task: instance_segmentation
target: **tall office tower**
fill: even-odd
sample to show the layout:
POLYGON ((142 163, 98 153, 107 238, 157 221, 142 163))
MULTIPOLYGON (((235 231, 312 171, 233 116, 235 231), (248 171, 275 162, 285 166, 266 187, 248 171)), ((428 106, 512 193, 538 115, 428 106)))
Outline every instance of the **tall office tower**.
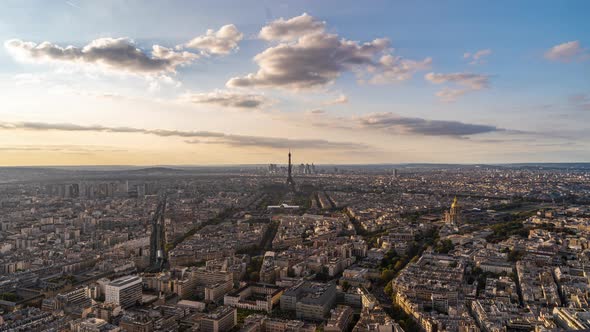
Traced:
POLYGON ((304 174, 305 172, 305 166, 303 163, 299 165, 299 174, 304 174))
POLYGON ((150 270, 155 271, 160 271, 167 258, 165 248, 166 243, 165 230, 165 223, 164 214, 166 207, 167 196, 163 196, 160 200, 152 220, 152 229, 150 239, 150 270))
POLYGON ((295 183, 292 177, 292 168, 291 157, 291 153, 289 150, 288 159, 288 173, 287 182, 286 180, 287 185, 291 186, 294 191, 295 188, 295 183))
POLYGON ((458 202, 457 197, 455 197, 451 206, 450 210, 447 212, 445 212, 445 222, 450 223, 454 225, 459 226, 462 220, 461 211, 462 210, 460 205, 458 202))
POLYGON ((128 308, 136 304, 141 302, 142 294, 142 279, 138 276, 126 276, 115 280, 106 285, 105 292, 105 302, 117 304, 123 308, 128 308))

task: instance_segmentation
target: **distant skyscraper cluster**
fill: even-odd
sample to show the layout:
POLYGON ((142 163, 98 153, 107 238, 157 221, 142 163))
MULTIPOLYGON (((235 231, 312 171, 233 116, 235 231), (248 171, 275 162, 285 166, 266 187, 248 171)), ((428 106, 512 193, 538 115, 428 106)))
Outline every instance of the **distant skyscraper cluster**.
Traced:
POLYGON ((271 174, 297 174, 306 175, 317 174, 316 168, 313 163, 309 164, 310 163, 302 163, 296 168, 293 167, 291 161, 291 154, 289 151, 289 158, 287 167, 276 165, 278 164, 268 164, 268 172, 271 174))
POLYGON ((303 164, 303 163, 299 165, 298 170, 300 174, 315 174, 315 166, 312 162, 311 166, 310 164, 303 164))

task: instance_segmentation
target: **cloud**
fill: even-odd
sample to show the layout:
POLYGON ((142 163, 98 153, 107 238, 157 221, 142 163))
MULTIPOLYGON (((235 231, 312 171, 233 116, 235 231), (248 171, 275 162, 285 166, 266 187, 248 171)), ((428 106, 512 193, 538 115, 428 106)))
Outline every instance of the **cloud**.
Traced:
POLYGON ((151 129, 145 129, 129 127, 107 127, 98 125, 84 126, 75 124, 63 123, 22 122, 17 123, 0 123, 0 129, 19 129, 41 131, 61 131, 84 132, 97 132, 120 133, 137 133, 148 134, 165 137, 173 136, 186 137, 221 137, 225 134, 205 131, 181 131, 173 130, 151 129))
POLYGON ((435 84, 440 84, 451 83, 464 87, 460 89, 445 88, 435 94, 442 100, 449 102, 455 101, 458 97, 472 91, 483 90, 481 89, 489 88, 489 75, 485 75, 472 73, 447 73, 449 74, 435 73, 432 72, 425 75, 425 79, 435 84))
POLYGON ((326 101, 321 104, 324 106, 329 106, 348 103, 349 100, 347 96, 343 94, 341 94, 336 97, 336 98, 329 100, 326 101))
POLYGON ((62 63, 103 68, 115 72, 123 72, 144 75, 155 75, 175 71, 178 66, 187 64, 198 58, 198 55, 189 52, 175 51, 155 44, 150 55, 136 46, 134 42, 127 38, 98 38, 81 48, 73 46, 62 47, 48 42, 38 44, 17 39, 12 39, 5 42, 6 49, 19 60, 31 61, 38 63, 62 63))
POLYGON ((363 128, 382 130, 402 134, 430 136, 440 136, 463 137, 473 135, 496 132, 505 131, 507 130, 490 125, 470 124, 457 121, 451 121, 431 120, 419 118, 403 117, 390 112, 385 113, 376 113, 356 118, 356 122, 363 128))
MULTIPOLYGON (((225 85, 229 87, 263 87, 302 90, 323 87, 332 83, 345 71, 354 71, 359 77, 365 72, 376 75, 375 82, 408 79, 414 71, 425 64, 419 62, 403 61, 399 58, 391 58, 384 56, 389 49, 390 43, 388 39, 380 38, 364 43, 347 40, 335 34, 328 33, 324 30, 325 24, 308 15, 304 15, 287 20, 281 19, 273 22, 261 29, 260 36, 271 41, 279 41, 277 45, 271 46, 254 57, 254 61, 258 64, 259 68, 257 72, 241 77, 232 77, 225 85)), ((431 61, 426 59, 424 63, 431 61)))
POLYGON ((554 46, 545 53, 545 58, 553 61, 570 62, 576 60, 587 60, 590 56, 590 52, 587 51, 587 49, 582 48, 579 41, 571 41, 560 44, 554 46))
POLYGON ((79 9, 83 9, 80 6, 70 1, 65 1, 66 4, 74 8, 79 9))
POLYGON ((194 93, 185 95, 184 98, 193 103, 215 105, 225 107, 247 109, 256 109, 271 103, 269 99, 261 95, 237 93, 234 92, 217 90, 217 91, 206 93, 194 93))
POLYGON ((590 95, 586 94, 575 94, 568 97, 570 103, 574 108, 579 110, 590 111, 590 95))
POLYGON ((326 111, 321 109, 312 109, 314 110, 309 110, 305 112, 308 115, 319 115, 326 114, 326 111))
POLYGON ((84 126, 75 124, 63 123, 18 122, 20 123, 0 123, 0 130, 20 130, 43 131, 89 132, 122 133, 135 133, 165 137, 176 137, 189 138, 184 142, 195 144, 199 143, 206 144, 222 144, 237 147, 250 147, 273 148, 279 149, 293 147, 323 150, 344 150, 367 149, 370 147, 362 143, 344 142, 338 142, 316 139, 288 139, 284 138, 240 135, 227 134, 218 132, 200 131, 188 131, 157 129, 147 129, 128 127, 108 127, 96 125, 84 126))
POLYGON ((323 32, 325 28, 325 22, 321 22, 306 13, 301 15, 287 20, 283 18, 274 21, 262 28, 259 34, 259 38, 269 41, 293 41, 305 35, 310 34, 323 32))
POLYGON ((185 44, 186 47, 200 50, 208 54, 225 55, 238 48, 238 43, 243 39, 243 34, 232 23, 221 27, 218 31, 211 29, 207 30, 205 35, 196 37, 185 44))
POLYGON ((421 61, 405 59, 399 56, 395 56, 388 54, 380 58, 378 66, 372 67, 370 71, 376 72, 375 76, 370 81, 371 83, 380 84, 408 80, 418 71, 430 69, 432 62, 432 58, 429 57, 421 61))
POLYGON ((425 79, 433 83, 438 84, 447 83, 449 82, 458 84, 469 88, 475 90, 477 90, 489 87, 489 76, 471 73, 452 73, 446 74, 434 73, 432 72, 425 75, 425 79))
POLYGON ((143 50, 136 45, 134 41, 128 38, 101 38, 93 40, 83 47, 69 46, 62 46, 46 41, 39 44, 18 39, 5 40, 4 47, 18 60, 36 63, 50 63, 67 64, 92 68, 105 69, 110 72, 127 73, 155 77, 176 72, 177 67, 190 64, 202 55, 183 50, 184 46, 198 50, 207 55, 222 55, 227 54, 238 48, 238 42, 244 37, 233 24, 222 26, 218 31, 209 29, 205 35, 194 38, 184 45, 179 45, 174 48, 169 48, 158 45, 153 45, 150 51, 143 50))
POLYGON ((463 58, 471 60, 468 64, 482 64, 486 62, 484 58, 488 56, 492 53, 492 49, 482 49, 484 50, 475 51, 477 52, 473 53, 468 52, 464 53, 463 58))
POLYGON ((194 141, 190 140, 185 142, 193 144, 222 144, 237 147, 259 147, 277 149, 300 148, 323 150, 365 150, 369 148, 369 146, 360 143, 342 142, 335 142, 318 139, 291 139, 272 137, 249 136, 241 135, 225 135, 222 139, 209 141, 204 142, 200 140, 194 141))
POLYGON ((461 89, 443 88, 443 89, 435 93, 435 95, 445 102, 451 102, 455 101, 459 97, 470 91, 471 90, 465 89, 461 89))
POLYGON ((13 152, 31 151, 54 152, 72 153, 81 154, 91 154, 97 152, 127 152, 127 150, 121 149, 105 146, 83 145, 12 145, 10 146, 0 146, 0 151, 13 152))

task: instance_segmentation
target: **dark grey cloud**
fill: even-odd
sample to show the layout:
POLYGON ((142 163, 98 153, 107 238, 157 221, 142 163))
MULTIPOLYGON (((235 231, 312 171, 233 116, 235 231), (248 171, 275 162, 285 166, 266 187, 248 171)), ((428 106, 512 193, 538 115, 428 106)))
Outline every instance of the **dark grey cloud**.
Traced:
POLYGON ((186 99, 193 103, 215 105, 225 107, 247 109, 255 109, 272 103, 269 99, 264 96, 255 94, 246 94, 227 91, 213 91, 215 92, 203 93, 193 93, 185 96, 186 99))
POLYGON ((147 129, 127 127, 84 126, 80 125, 63 123, 59 124, 32 122, 22 122, 18 123, 0 123, 0 130, 11 130, 54 131, 91 132, 120 133, 136 133, 166 137, 175 137, 190 138, 190 140, 185 140, 186 143, 198 144, 222 144, 237 147, 285 148, 303 148, 323 150, 344 150, 367 149, 370 148, 365 144, 346 142, 338 142, 316 139, 291 139, 275 137, 270 137, 239 135, 227 134, 219 132, 199 131, 188 131, 157 129, 147 129))
POLYGON ((396 133, 429 136, 440 136, 463 137, 473 135, 496 132, 502 132, 507 130, 490 125, 473 124, 456 121, 429 120, 420 118, 402 117, 392 113, 377 113, 357 118, 357 122, 361 127, 396 132, 396 133))
POLYGON ((259 68, 257 72, 241 77, 233 77, 225 84, 229 87, 268 87, 301 90, 322 87, 332 83, 345 71, 354 71, 360 78, 365 74, 374 75, 373 79, 368 80, 373 83, 383 83, 395 80, 404 80, 410 78, 414 72, 428 66, 432 60, 416 61, 406 60, 388 55, 390 44, 388 39, 380 38, 364 43, 347 40, 335 34, 327 33, 324 29, 325 24, 305 14, 288 20, 277 20, 262 28, 260 34, 261 38, 277 42, 278 44, 271 46, 254 57, 254 61, 258 64, 259 68))
POLYGON ((55 62, 96 66, 115 71, 139 74, 160 74, 168 72, 174 72, 177 66, 190 63, 199 56, 189 52, 173 50, 156 44, 152 48, 151 55, 136 46, 133 41, 127 38, 101 38, 92 41, 82 48, 73 46, 62 47, 48 42, 38 44, 17 39, 8 40, 4 44, 8 51, 18 58, 35 62, 55 62))

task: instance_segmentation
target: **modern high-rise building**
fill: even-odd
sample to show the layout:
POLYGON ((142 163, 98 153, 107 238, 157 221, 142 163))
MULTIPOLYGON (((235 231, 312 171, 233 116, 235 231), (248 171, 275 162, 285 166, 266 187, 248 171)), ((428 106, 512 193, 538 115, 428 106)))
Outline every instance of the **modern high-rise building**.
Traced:
POLYGON ((127 308, 141 302, 142 294, 142 279, 138 276, 126 276, 121 278, 120 278, 113 281, 106 286, 105 293, 105 302, 117 304, 123 308, 127 308))

